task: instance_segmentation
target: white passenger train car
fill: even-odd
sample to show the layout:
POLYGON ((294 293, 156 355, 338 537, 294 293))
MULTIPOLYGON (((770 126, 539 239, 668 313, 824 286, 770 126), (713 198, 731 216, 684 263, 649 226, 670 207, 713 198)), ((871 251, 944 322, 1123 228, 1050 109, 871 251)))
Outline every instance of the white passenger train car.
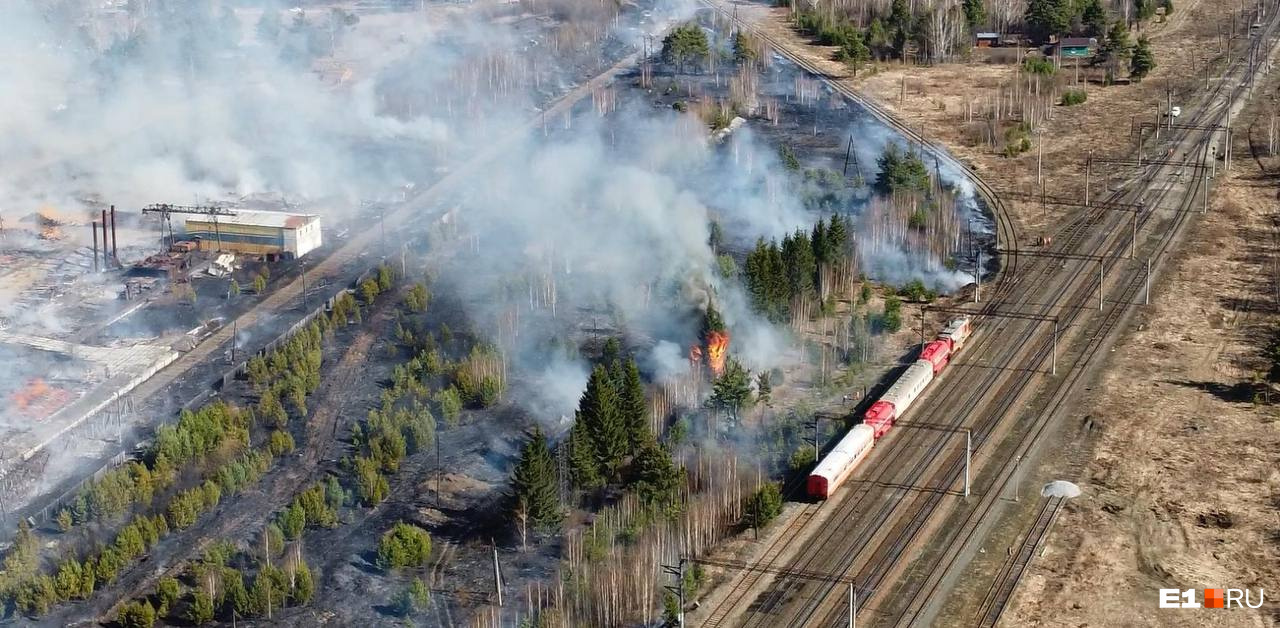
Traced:
POLYGON ((933 379, 934 375, 933 365, 926 360, 920 360, 907 369, 879 400, 893 404, 896 411, 896 418, 900 419, 933 379))
POLYGON ((864 424, 859 424, 850 430, 816 467, 809 477, 807 484, 807 492, 812 496, 819 499, 826 499, 854 470, 860 461, 868 455, 875 442, 874 429, 864 424))

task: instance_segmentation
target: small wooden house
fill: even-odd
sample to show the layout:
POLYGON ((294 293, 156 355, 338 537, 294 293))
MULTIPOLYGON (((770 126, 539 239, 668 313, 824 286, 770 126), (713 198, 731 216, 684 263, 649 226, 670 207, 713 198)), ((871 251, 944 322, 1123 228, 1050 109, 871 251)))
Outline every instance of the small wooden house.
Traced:
POLYGON ((1057 54, 1061 59, 1076 58, 1083 58, 1092 56, 1098 47, 1098 42, 1096 38, 1089 38, 1071 37, 1061 39, 1057 45, 1057 54))
POLYGON ((980 32, 975 35, 975 47, 982 48, 996 47, 1000 46, 1001 40, 999 33, 985 32, 980 32))

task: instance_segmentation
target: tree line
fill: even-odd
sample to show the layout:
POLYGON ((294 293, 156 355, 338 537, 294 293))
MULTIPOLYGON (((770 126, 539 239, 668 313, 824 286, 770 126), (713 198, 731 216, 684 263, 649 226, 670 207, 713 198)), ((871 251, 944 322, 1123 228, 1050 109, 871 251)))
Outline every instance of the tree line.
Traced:
POLYGON ((153 592, 123 606, 116 619, 117 623, 126 627, 149 628, 158 620, 195 625, 205 625, 217 619, 268 617, 279 608, 305 604, 313 597, 316 585, 312 570, 298 552, 288 555, 279 567, 272 564, 269 556, 256 557, 238 550, 233 543, 224 540, 216 542, 178 578, 165 576, 159 580, 153 592), (246 570, 256 563, 257 569, 246 585, 246 570))
MULTIPOLYGON (((317 318, 267 356, 257 356, 248 363, 246 375, 253 389, 259 392, 259 403, 243 410, 218 400, 193 411, 182 411, 176 424, 160 426, 142 461, 133 461, 104 475, 100 480, 89 485, 68 505, 60 509, 55 519, 64 533, 88 521, 106 521, 136 507, 143 509, 118 531, 112 543, 96 547, 82 561, 70 556, 62 560, 50 575, 39 575, 38 562, 19 549, 10 550, 14 568, 0 579, 0 597, 28 615, 41 615, 61 601, 87 598, 97 585, 110 583, 161 538, 194 525, 201 515, 214 509, 225 498, 237 494, 257 482, 271 468, 274 459, 292 452, 296 444, 286 429, 289 414, 278 400, 283 394, 300 416, 306 415, 305 398, 318 386, 323 342, 332 336, 335 316, 317 318), (182 469, 215 458, 228 460, 208 472, 190 488, 176 492, 152 515, 145 514, 157 496, 173 489, 182 469), (271 427, 256 447, 252 447, 251 426, 271 427)), ((376 274, 379 291, 394 278, 385 264, 376 274)))
MULTIPOLYGON (((796 29, 819 44, 837 47, 832 57, 847 64, 854 73, 873 60, 879 61, 894 58, 906 61, 914 54, 918 59, 936 62, 948 59, 971 45, 973 33, 988 27, 1003 33, 1019 27, 1033 42, 1048 43, 1052 37, 1070 35, 1101 37, 1108 31, 1109 13, 1103 0, 1028 0, 1025 4, 1010 0, 962 0, 958 3, 912 3, 905 0, 893 0, 887 4, 858 2, 837 8, 829 7, 801 10, 793 6, 792 18, 796 29)), ((1121 5, 1125 10, 1120 20, 1128 26, 1150 19, 1162 7, 1167 14, 1173 10, 1172 0, 1125 0, 1121 5)))
POLYGON ((781 242, 758 240, 754 249, 747 254, 743 270, 744 281, 754 309, 774 323, 787 320, 798 301, 813 298, 821 291, 824 276, 823 269, 837 264, 853 253, 850 236, 851 224, 849 219, 834 214, 829 220, 820 218, 809 233, 799 230, 784 237, 781 242))
MULTIPOLYGON (((649 426, 648 411, 643 381, 633 356, 623 357, 618 339, 607 340, 602 361, 593 368, 575 414, 574 424, 565 443, 569 478, 564 478, 577 490, 594 496, 607 486, 617 486, 635 493, 644 504, 658 512, 671 512, 678 507, 678 496, 682 473, 667 447, 656 439, 649 426)), ((558 468, 546 435, 536 426, 526 438, 511 477, 510 508, 522 541, 526 540, 529 528, 539 531, 555 530, 563 520, 565 511, 560 499, 558 468)))

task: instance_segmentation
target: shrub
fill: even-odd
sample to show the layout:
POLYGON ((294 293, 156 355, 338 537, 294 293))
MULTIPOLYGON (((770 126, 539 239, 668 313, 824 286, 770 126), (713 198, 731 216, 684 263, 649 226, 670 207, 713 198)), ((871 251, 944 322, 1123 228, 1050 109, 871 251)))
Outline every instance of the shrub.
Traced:
POLYGON ((882 323, 885 330, 891 333, 896 332, 900 329, 902 324, 901 305, 901 300, 895 294, 890 294, 885 297, 884 308, 884 313, 882 323))
POLYGON ((1051 59, 1040 57, 1029 57, 1024 60, 1023 67, 1023 71, 1031 74, 1045 76, 1052 76, 1056 71, 1056 67, 1051 59))
POLYGON ((147 600, 141 603, 135 602, 125 605, 120 612, 117 621, 124 628, 151 628, 154 624, 156 618, 156 614, 155 610, 147 600))
POLYGON ((815 461, 815 453, 812 447, 806 445, 802 445, 793 452, 789 459, 789 465, 791 470, 798 471, 805 469, 815 461))
POLYGON ((172 577, 165 577, 160 579, 157 585, 157 597, 159 602, 159 606, 156 612, 158 617, 166 616, 170 611, 174 609, 181 595, 180 586, 177 580, 172 577))
POLYGON ((921 302, 930 302, 936 298, 936 293, 926 287, 920 279, 915 279, 903 286, 902 294, 912 301, 921 302))
POLYGON ((293 438, 288 432, 281 430, 274 430, 269 439, 268 450, 273 457, 278 457, 293 451, 295 447, 295 443, 293 438))
POLYGON ((1029 126, 1024 123, 1007 129, 1004 134, 1005 146, 1003 153, 1006 157, 1014 157, 1031 149, 1030 130, 1029 126))
POLYGON ((1064 106, 1072 106, 1085 103, 1087 100, 1087 92, 1083 89, 1068 89, 1062 94, 1061 103, 1064 106))
POLYGON ((378 564, 384 568, 411 567, 421 566, 428 560, 431 550, 431 540, 429 534, 424 530, 416 526, 402 522, 398 522, 387 532, 381 537, 378 548, 378 564))
POLYGON ((782 503, 781 491, 778 484, 770 482, 763 485, 749 498, 745 507, 744 522, 749 526, 756 528, 764 527, 781 513, 782 503))

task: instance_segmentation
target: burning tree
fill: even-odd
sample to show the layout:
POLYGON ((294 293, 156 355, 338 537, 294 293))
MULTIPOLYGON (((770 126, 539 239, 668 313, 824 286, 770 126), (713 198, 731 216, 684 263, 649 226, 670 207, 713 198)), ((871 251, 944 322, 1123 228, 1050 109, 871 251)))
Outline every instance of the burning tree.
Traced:
MULTIPOLYGON (((714 375, 718 377, 723 374, 730 336, 720 314, 716 309, 713 303, 708 303, 703 319, 702 328, 702 336, 706 349, 705 354, 708 366, 714 375)), ((691 359, 695 353, 691 351, 691 359)))

